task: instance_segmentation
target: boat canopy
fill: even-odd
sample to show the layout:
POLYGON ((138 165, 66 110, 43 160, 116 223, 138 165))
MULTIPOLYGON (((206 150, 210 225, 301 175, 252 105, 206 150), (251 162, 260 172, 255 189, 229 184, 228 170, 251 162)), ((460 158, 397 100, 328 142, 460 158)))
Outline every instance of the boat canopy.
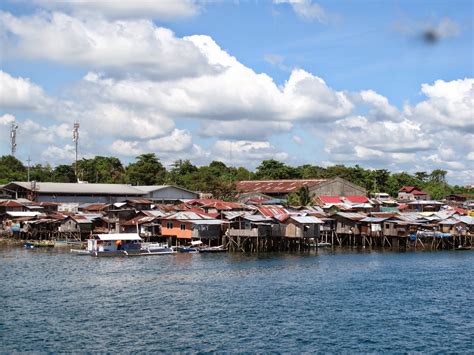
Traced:
POLYGON ((143 239, 136 233, 114 233, 112 234, 97 234, 96 237, 100 240, 104 241, 129 240, 133 241, 135 240, 139 241, 143 239))

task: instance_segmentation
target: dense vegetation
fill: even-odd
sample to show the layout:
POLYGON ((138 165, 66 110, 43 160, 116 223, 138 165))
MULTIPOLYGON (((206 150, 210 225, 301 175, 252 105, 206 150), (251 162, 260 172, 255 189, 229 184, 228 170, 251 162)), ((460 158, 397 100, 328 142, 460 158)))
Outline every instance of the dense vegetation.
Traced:
MULTIPOLYGON (((394 196, 401 187, 405 185, 416 186, 430 193, 433 199, 439 199, 451 193, 469 193, 466 188, 458 186, 451 186, 446 181, 446 171, 438 169, 429 172, 418 172, 414 174, 409 174, 405 172, 397 173, 391 173, 384 169, 373 170, 365 169, 357 165, 353 167, 348 167, 341 165, 330 166, 326 168, 307 164, 296 167, 289 166, 276 160, 266 160, 261 162, 254 173, 243 167, 229 167, 219 161, 213 161, 209 165, 197 167, 188 160, 176 160, 168 171, 153 153, 137 156, 136 161, 124 166, 118 158, 98 156, 91 159, 83 159, 77 162, 78 179, 92 183, 122 183, 146 185, 172 184, 184 187, 194 191, 211 192, 216 198, 231 199, 235 193, 235 182, 240 180, 279 179, 300 179, 341 177, 364 187, 370 192, 386 192, 394 196)), ((74 165, 59 165, 55 167, 38 164, 30 167, 30 180, 58 182, 76 182, 74 165)), ((18 160, 11 156, 1 156, 0 161, 0 183, 7 183, 11 181, 27 181, 28 169, 18 160)), ((290 197, 303 204, 308 199, 307 191, 302 191, 290 197)))

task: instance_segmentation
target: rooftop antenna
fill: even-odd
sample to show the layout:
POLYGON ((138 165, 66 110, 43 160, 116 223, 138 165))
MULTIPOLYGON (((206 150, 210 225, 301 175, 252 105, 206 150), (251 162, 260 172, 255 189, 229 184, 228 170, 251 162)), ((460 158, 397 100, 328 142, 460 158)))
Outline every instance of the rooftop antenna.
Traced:
POLYGON ((11 147, 11 155, 14 156, 15 156, 17 144, 16 143, 16 132, 18 128, 18 125, 14 123, 12 123, 11 126, 11 147))
POLYGON ((28 156, 27 163, 28 163, 27 168, 27 177, 29 183, 30 181, 30 165, 31 161, 30 156, 28 156))
POLYGON ((75 144, 75 159, 74 170, 76 179, 77 181, 78 176, 77 167, 78 153, 78 149, 79 131, 79 126, 80 128, 79 122, 75 121, 73 131, 73 141, 75 144))

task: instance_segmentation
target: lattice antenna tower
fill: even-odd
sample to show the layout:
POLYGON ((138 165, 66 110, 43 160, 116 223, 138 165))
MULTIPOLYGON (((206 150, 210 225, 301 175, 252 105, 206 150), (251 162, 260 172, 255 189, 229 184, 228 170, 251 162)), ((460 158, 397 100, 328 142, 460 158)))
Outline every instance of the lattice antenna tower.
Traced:
POLYGON ((15 156, 17 144, 16 143, 16 132, 18 128, 18 126, 17 124, 13 122, 11 126, 11 131, 10 135, 11 143, 11 155, 14 156, 15 156))
POLYGON ((78 151, 79 132, 79 126, 80 128, 79 122, 76 121, 74 124, 73 129, 73 141, 75 144, 75 161, 74 168, 76 179, 77 181, 77 169, 78 151))

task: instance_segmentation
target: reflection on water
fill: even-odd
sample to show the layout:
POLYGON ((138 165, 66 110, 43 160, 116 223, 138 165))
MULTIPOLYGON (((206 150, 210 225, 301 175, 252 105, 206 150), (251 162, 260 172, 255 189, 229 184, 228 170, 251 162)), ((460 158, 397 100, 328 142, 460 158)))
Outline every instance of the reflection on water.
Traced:
POLYGON ((472 322, 474 256, 473 252, 403 253, 373 251, 323 250, 300 254, 267 254, 251 255, 239 254, 217 255, 183 254, 136 258, 97 258, 70 255, 67 251, 2 248, 0 254, 2 315, 0 323, 0 338, 3 351, 121 351, 237 351, 248 352, 265 351, 288 352, 316 351, 343 352, 395 352, 472 351, 472 322))

